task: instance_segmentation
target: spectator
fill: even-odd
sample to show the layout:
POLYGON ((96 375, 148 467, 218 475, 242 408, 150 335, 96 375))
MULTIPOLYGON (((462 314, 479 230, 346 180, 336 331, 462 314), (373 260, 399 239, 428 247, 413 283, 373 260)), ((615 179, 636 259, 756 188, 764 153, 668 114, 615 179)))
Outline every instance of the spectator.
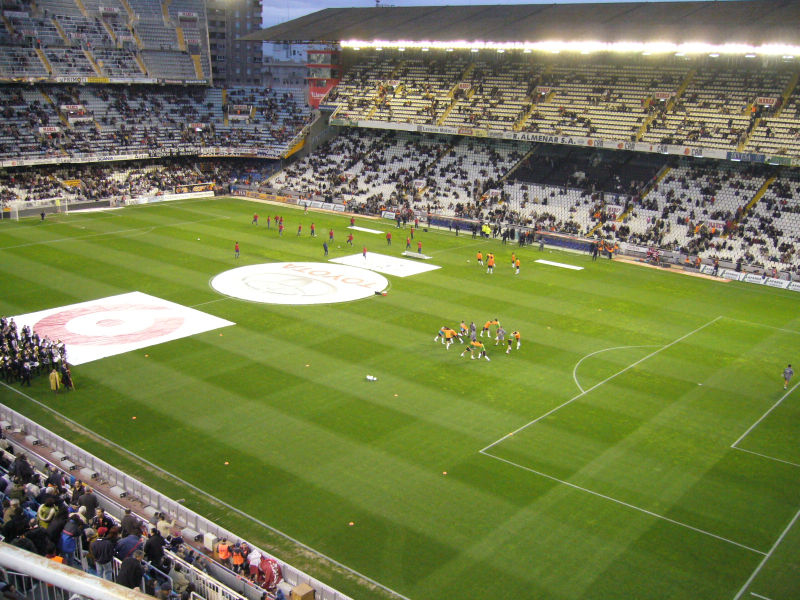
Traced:
POLYGON ((172 580, 174 590, 177 594, 181 594, 186 590, 190 583, 189 579, 183 571, 181 565, 177 563, 175 563, 169 575, 172 580))
POLYGON ((120 522, 121 533, 123 537, 132 533, 137 535, 141 534, 141 524, 138 518, 132 514, 131 508, 126 508, 123 516, 120 522))
POLYGON ((123 559, 118 571, 117 578, 117 583, 130 589, 141 588, 144 569, 141 561, 144 555, 143 551, 137 549, 132 555, 123 559))
POLYGON ((85 507, 84 513, 90 515, 94 515, 99 503, 97 497, 89 486, 85 486, 85 492, 78 498, 77 505, 81 507, 85 507))
POLYGON ((109 581, 113 581, 113 572, 114 542, 107 537, 108 529, 104 527, 100 527, 97 531, 97 538, 90 544, 90 549, 94 559, 98 576, 109 581))
POLYGON ((164 547, 166 543, 156 527, 152 527, 150 535, 144 546, 145 559, 157 568, 161 568, 164 556, 164 547))
POLYGON ((132 556, 135 551, 141 549, 142 544, 140 536, 134 533, 130 533, 129 535, 123 537, 116 542, 115 547, 115 555, 119 560, 123 560, 128 557, 132 556))

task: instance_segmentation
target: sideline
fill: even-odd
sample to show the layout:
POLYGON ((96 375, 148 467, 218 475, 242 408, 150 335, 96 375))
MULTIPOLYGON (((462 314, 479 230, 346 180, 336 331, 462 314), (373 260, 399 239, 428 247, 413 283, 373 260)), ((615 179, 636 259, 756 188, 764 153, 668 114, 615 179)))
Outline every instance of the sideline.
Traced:
POLYGON ((164 469, 124 447, 110 440, 64 415, 58 411, 25 393, 0 380, 0 385, 32 402, 78 429, 86 432, 122 453, 130 456, 154 470, 163 474, 201 495, 239 515, 268 530, 301 548, 325 560, 352 575, 402 600, 411 600, 411 599, 303 543, 280 530, 243 511, 164 469))

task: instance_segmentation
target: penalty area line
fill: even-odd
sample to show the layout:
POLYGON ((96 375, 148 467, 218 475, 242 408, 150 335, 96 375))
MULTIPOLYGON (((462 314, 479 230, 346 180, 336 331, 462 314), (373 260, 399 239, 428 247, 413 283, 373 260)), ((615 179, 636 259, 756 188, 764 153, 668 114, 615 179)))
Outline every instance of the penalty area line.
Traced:
POLYGON ((736 441, 731 444, 731 448, 736 448, 739 443, 776 408, 800 385, 800 381, 793 386, 770 407, 766 412, 743 433, 736 441))
MULTIPOLYGON (((800 515, 800 510, 798 510, 787 526, 780 535, 768 552, 764 556, 758 565, 750 576, 733 599, 734 600, 739 600, 745 591, 752 583, 758 574, 795 523, 800 515)), ((759 596, 751 592, 752 596, 761 597, 759 596)))
POLYGON ((723 317, 719 316, 710 321, 685 334, 679 338, 661 347, 596 384, 543 414, 518 428, 512 432, 503 436, 480 450, 479 452, 483 453, 510 437, 520 432, 580 398, 659 353, 675 345, 716 322, 723 317))
POLYGON ((108 439, 25 393, 12 387, 4 382, 0 381, 0 385, 23 397, 79 429, 87 432, 98 439, 121 452, 134 458, 138 461, 167 476, 201 495, 260 526, 270 531, 303 549, 314 554, 341 569, 361 579, 402 600, 410 600, 409 598, 305 544, 278 529, 243 511, 164 469, 124 447, 108 439))
POLYGON ((767 553, 730 539, 668 517, 623 501, 601 493, 558 478, 506 459, 500 457, 481 450, 480 453, 486 456, 542 477, 562 484, 572 488, 626 507, 650 516, 710 537, 714 538, 718 540, 766 557, 767 553))

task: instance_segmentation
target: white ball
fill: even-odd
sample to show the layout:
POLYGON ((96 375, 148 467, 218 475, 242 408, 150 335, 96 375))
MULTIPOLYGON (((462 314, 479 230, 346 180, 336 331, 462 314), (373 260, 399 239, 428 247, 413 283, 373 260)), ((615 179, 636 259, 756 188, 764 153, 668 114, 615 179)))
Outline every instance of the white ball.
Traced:
POLYGON ((200 239, 198 236, 197 241, 200 241, 200 239))

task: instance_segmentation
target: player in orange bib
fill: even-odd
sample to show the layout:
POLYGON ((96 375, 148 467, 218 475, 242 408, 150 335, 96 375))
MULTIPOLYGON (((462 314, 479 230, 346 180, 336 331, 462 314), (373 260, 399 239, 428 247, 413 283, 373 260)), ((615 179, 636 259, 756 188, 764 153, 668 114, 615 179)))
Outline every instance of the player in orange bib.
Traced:
POLYGON ((483 256, 482 252, 478 251, 476 255, 476 259, 478 264, 481 266, 483 266, 483 256))
POLYGON ((486 322, 482 329, 480 333, 480 337, 483 337, 485 331, 487 336, 491 337, 490 330, 491 326, 495 325, 499 326, 499 319, 495 319, 486 322))
POLYGON ((460 355, 460 357, 463 357, 465 353, 469 352, 473 360, 476 358, 473 352, 478 351, 478 359, 482 358, 486 358, 487 361, 491 361, 486 352, 484 345, 481 341, 477 340, 470 341, 470 343, 460 355))
POLYGON ((493 254, 489 253, 487 256, 487 273, 492 274, 494 269, 495 263, 495 258, 493 254))
POLYGON ((514 264, 515 268, 515 274, 517 274, 518 275, 520 271, 520 259, 518 258, 517 257, 514 264))
POLYGON ((519 332, 515 330, 511 334, 507 342, 507 347, 506 354, 510 353, 512 346, 516 339, 516 349, 519 350, 521 345, 520 340, 521 337, 519 332))

